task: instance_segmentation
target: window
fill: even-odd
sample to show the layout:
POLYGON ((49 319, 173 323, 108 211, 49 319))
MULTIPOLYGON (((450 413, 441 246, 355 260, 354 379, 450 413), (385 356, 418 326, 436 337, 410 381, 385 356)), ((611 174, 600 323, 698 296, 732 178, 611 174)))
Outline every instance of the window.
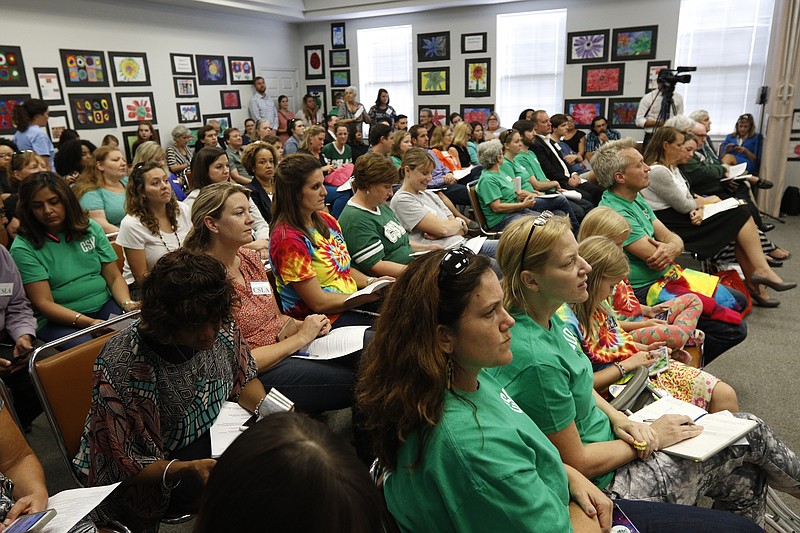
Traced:
POLYGON ((357 30, 359 81, 360 85, 358 99, 368 111, 374 103, 379 89, 383 88, 388 91, 391 105, 397 113, 409 116, 411 124, 415 123, 414 100, 414 91, 412 35, 412 26, 407 25, 357 30))
POLYGON ((521 111, 526 108, 545 109, 551 115, 563 111, 563 73, 565 61, 566 21, 566 9, 497 15, 497 79, 496 110, 500 116, 502 126, 509 127, 516 121, 521 111))
POLYGON ((733 132, 738 116, 744 112, 750 112, 757 116, 756 100, 759 89, 763 84, 774 2, 770 0, 741 0, 734 2, 727 0, 681 0, 675 66, 696 66, 698 70, 692 74, 692 81, 688 84, 678 84, 676 91, 682 94, 685 102, 684 113, 688 114, 698 109, 708 110, 712 120, 712 135, 722 135, 733 132))

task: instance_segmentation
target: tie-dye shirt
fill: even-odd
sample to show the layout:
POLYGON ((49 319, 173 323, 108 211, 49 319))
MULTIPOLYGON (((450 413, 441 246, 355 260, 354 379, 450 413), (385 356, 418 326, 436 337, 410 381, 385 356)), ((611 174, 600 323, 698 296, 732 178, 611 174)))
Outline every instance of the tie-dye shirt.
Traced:
POLYGON ((335 218, 324 212, 318 212, 320 216, 330 231, 330 235, 327 239, 313 228, 309 229, 311 240, 301 231, 284 223, 280 223, 274 228, 269 244, 270 258, 275 275, 282 308, 284 313, 300 320, 315 312, 302 300, 292 284, 316 277, 323 291, 336 293, 351 294, 357 291, 357 285, 350 272, 351 259, 340 227, 335 218))

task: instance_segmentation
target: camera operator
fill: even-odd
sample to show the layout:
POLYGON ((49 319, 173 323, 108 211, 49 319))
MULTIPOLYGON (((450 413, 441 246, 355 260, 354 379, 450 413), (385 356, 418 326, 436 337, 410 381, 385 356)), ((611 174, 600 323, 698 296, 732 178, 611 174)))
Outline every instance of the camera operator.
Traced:
POLYGON ((677 76, 675 72, 683 72, 687 69, 695 70, 695 67, 680 67, 676 70, 663 69, 659 72, 658 81, 658 88, 647 93, 640 101, 636 118, 636 126, 646 129, 642 147, 646 147, 654 130, 662 125, 671 116, 682 115, 684 108, 682 96, 674 93, 675 83, 688 83, 691 79, 689 75, 677 76))

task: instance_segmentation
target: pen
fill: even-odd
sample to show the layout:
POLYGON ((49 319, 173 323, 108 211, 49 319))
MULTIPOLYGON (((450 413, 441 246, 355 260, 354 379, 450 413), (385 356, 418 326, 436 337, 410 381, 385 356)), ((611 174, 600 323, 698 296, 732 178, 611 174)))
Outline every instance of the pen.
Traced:
MULTIPOLYGON (((681 425, 688 426, 694 426, 698 425, 693 422, 686 422, 681 424, 681 425)), ((651 423, 656 422, 657 419, 644 419, 643 422, 646 423, 651 423)))
POLYGON ((314 358, 319 358, 319 356, 317 355, 306 352, 304 352, 300 351, 293 355, 295 355, 303 357, 314 358))

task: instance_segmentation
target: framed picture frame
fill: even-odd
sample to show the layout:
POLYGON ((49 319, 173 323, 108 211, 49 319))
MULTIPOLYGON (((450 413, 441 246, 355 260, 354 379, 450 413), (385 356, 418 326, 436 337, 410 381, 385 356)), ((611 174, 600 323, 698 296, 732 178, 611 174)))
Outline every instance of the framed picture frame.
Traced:
POLYGON ((197 82, 195 77, 174 77, 173 79, 175 98, 197 98, 197 82))
POLYGON ((218 114, 211 114, 203 115, 203 124, 208 124, 212 120, 217 120, 220 124, 221 128, 220 133, 221 136, 228 128, 232 127, 231 113, 220 113, 218 114))
POLYGON ((116 93, 118 109, 120 117, 120 126, 125 126, 136 125, 140 122, 146 120, 156 124, 157 118, 153 92, 147 92, 143 93, 116 93))
POLYGON ((136 129, 133 131, 126 131, 122 132, 122 143, 124 146, 126 161, 131 162, 133 158, 133 145, 136 141, 138 137, 136 129))
POLYGON ((85 129, 93 129, 116 128, 117 126, 113 103, 113 97, 111 93, 93 93, 89 94, 81 93, 76 94, 68 94, 69 103, 72 119, 72 124, 76 130, 85 129))
POLYGON ((446 61, 450 59, 450 31, 417 34, 417 58, 418 62, 442 61, 446 61))
POLYGON ((66 87, 78 87, 82 88, 99 87, 109 87, 109 81, 105 55, 102 51, 60 49, 59 52, 63 70, 65 83, 66 87))
POLYGON ((601 116, 606 116, 606 98, 593 99, 569 99, 565 100, 564 110, 565 114, 572 116, 575 122, 575 127, 589 128, 594 117, 601 116))
POLYGON ((602 63, 608 61, 609 53, 609 40, 610 30, 600 30, 573 32, 568 33, 567 40, 567 64, 602 63))
POLYGON ((617 129, 632 129, 637 128, 635 120, 638 109, 640 98, 608 98, 608 113, 607 117, 609 122, 609 127, 617 129))
POLYGON ((429 109, 432 114, 432 122, 436 127, 449 124, 450 109, 450 105, 418 105, 417 117, 419 117, 422 109, 429 109))
POLYGON ((228 56, 228 63, 231 81, 230 79, 230 84, 252 84, 255 77, 255 69, 253 57, 243 56, 228 56))
POLYGON ((624 91, 624 78, 625 64, 593 64, 583 66, 581 86, 581 96, 613 96, 622 95, 624 91))
POLYGON ((16 129, 13 122, 12 116, 14 107, 31 98, 29 94, 12 94, 10 95, 0 95, 0 134, 11 134, 15 133, 16 129))
POLYGON ((660 71, 664 69, 671 69, 671 61, 666 60, 664 61, 649 61, 647 64, 647 76, 645 93, 649 92, 658 88, 657 82, 660 71))
POLYGON ((305 79, 325 79, 324 49, 324 45, 308 45, 304 47, 305 67, 305 79))
POLYGON ((466 123, 470 123, 476 121, 482 124, 484 128, 486 127, 489 115, 494 111, 494 104, 476 105, 460 104, 460 114, 466 123))
POLYGON ((146 53, 136 52, 108 52, 109 62, 114 86, 150 86, 151 82, 146 53))
POLYGON ((0 45, 0 87, 28 87, 28 83, 22 54, 20 46, 14 46, 0 45))
POLYGON ((50 111, 48 122, 46 128, 52 142, 56 144, 60 141, 60 137, 62 132, 70 127, 69 124, 68 115, 67 111, 50 111))
POLYGON ((338 109, 339 101, 344 101, 344 89, 339 89, 331 88, 331 109, 338 109))
POLYGON ((800 161, 800 138, 794 137, 796 138, 790 138, 788 145, 787 154, 787 161, 800 161))
POLYGON ((791 133, 800 133, 800 109, 795 109, 792 116, 792 120, 791 133))
POLYGON ((450 67, 431 67, 427 68, 418 68, 418 94, 421 96, 436 95, 446 95, 450 94, 450 67))
POLYGON ((329 64, 331 68, 337 67, 337 68, 350 66, 350 59, 349 50, 329 50, 329 64))
POLYGON ((176 104, 179 125, 180 124, 196 123, 200 122, 202 117, 200 109, 199 102, 180 102, 176 104))
POLYGON ((341 49, 346 48, 345 22, 336 22, 331 24, 331 47, 334 49, 341 49))
POLYGON ((343 70, 335 70, 331 69, 330 72, 330 81, 331 87, 340 87, 345 88, 351 85, 350 71, 349 69, 343 70))
POLYGON ((170 53, 170 62, 173 75, 196 75, 195 66, 193 54, 170 53))
POLYGON ((221 90, 220 95, 221 109, 226 110, 241 109, 241 103, 240 94, 239 90, 221 90))
POLYGON ((461 54, 476 53, 486 53, 487 49, 487 32, 481 32, 479 33, 471 33, 461 34, 461 54))
POLYGON ((223 56, 203 55, 195 55, 195 59, 199 85, 227 85, 227 75, 225 59, 223 56))
POLYGON ((647 59, 651 60, 656 58, 658 27, 656 24, 651 26, 646 26, 622 28, 614 28, 612 36, 611 61, 643 60, 647 59))
POLYGON ((312 95, 316 100, 317 109, 319 109, 326 113, 328 112, 327 104, 327 100, 326 89, 325 85, 306 85, 306 94, 312 95))
POLYGON ((34 75, 37 81, 37 86, 39 98, 49 105, 62 105, 65 103, 64 98, 64 94, 60 79, 58 68, 34 68, 34 75))
POLYGON ((491 96, 491 58, 487 58, 477 59, 469 59, 465 60, 465 97, 487 97, 491 96))

